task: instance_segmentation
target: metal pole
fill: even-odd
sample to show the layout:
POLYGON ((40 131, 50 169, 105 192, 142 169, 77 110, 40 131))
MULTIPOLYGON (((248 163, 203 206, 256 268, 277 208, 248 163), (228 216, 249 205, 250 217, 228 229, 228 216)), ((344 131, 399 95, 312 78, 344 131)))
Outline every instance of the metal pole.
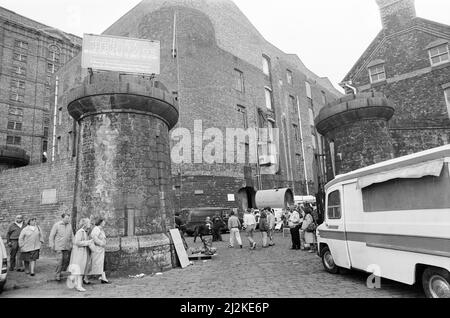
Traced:
POLYGON ((57 108, 58 92, 58 88, 59 78, 60 77, 56 76, 55 89, 54 112, 53 128, 52 147, 52 156, 51 161, 53 162, 55 159, 55 150, 56 134, 57 114, 57 108))
POLYGON ((300 105, 298 96, 297 95, 297 100, 298 114, 299 120, 300 134, 302 153, 302 157, 304 168, 305 179, 307 195, 309 195, 308 181, 308 177, 306 165, 305 154, 303 138, 302 121, 300 110, 300 105))

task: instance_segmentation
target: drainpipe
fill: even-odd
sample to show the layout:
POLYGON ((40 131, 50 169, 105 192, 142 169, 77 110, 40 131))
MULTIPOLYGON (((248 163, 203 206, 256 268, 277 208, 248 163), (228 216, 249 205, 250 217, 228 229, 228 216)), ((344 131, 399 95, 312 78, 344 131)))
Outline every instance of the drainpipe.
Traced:
POLYGON ((358 94, 357 93, 357 89, 355 87, 351 86, 353 84, 352 81, 345 81, 347 82, 343 82, 339 84, 343 89, 348 88, 352 90, 354 95, 358 94))
POLYGON ((54 112, 53 130, 52 145, 52 156, 51 161, 53 162, 55 159, 55 151, 56 133, 57 113, 57 108, 58 90, 58 86, 59 78, 60 77, 56 76, 55 89, 54 112))

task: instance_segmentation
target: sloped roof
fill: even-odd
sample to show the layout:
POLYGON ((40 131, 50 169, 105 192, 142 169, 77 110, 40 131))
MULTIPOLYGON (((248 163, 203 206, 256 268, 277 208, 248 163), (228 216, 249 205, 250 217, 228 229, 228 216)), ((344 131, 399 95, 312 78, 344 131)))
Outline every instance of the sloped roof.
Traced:
POLYGON ((379 46, 383 43, 385 39, 396 36, 399 32, 406 32, 412 29, 419 29, 434 35, 437 37, 446 38, 450 38, 450 26, 440 23, 422 18, 417 17, 412 20, 410 25, 407 27, 394 33, 387 34, 383 28, 379 33, 364 52, 344 78, 343 81, 351 80, 354 76, 367 66, 367 63, 371 62, 370 57, 379 46))

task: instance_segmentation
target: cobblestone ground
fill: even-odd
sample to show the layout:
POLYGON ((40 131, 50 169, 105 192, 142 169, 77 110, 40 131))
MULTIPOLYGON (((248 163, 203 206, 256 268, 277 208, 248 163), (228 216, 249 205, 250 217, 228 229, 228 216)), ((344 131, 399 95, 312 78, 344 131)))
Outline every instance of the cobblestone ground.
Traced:
MULTIPOLYGON (((206 262, 197 261, 186 269, 175 269, 159 275, 148 276, 141 279, 133 278, 115 278, 112 285, 101 285, 97 283, 85 287, 88 292, 82 293, 69 289, 64 282, 48 282, 22 289, 6 290, 1 297, 11 298, 20 297, 109 298, 117 297, 144 298, 310 298, 354 297, 356 298, 423 297, 421 289, 382 279, 381 289, 370 289, 366 287, 367 274, 353 271, 343 275, 333 275, 324 271, 320 258, 314 254, 303 251, 290 250, 290 237, 275 233, 275 246, 263 249, 260 244, 256 250, 250 250, 243 234, 242 238, 245 243, 244 248, 228 248, 228 235, 223 235, 225 242, 214 243, 218 250, 218 255, 212 260, 206 262)), ((195 245, 190 237, 186 239, 190 247, 195 245)), ((260 233, 256 233, 257 243, 261 241, 260 233)))

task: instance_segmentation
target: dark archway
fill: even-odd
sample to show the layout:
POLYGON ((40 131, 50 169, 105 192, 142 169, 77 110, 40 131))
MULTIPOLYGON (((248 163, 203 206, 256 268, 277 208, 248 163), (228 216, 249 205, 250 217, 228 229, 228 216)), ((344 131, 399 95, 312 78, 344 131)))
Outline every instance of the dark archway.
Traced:
POLYGON ((246 188, 241 188, 238 192, 238 196, 240 204, 240 208, 244 211, 249 208, 256 208, 255 198, 256 194, 255 188, 251 187, 244 187, 246 188))

